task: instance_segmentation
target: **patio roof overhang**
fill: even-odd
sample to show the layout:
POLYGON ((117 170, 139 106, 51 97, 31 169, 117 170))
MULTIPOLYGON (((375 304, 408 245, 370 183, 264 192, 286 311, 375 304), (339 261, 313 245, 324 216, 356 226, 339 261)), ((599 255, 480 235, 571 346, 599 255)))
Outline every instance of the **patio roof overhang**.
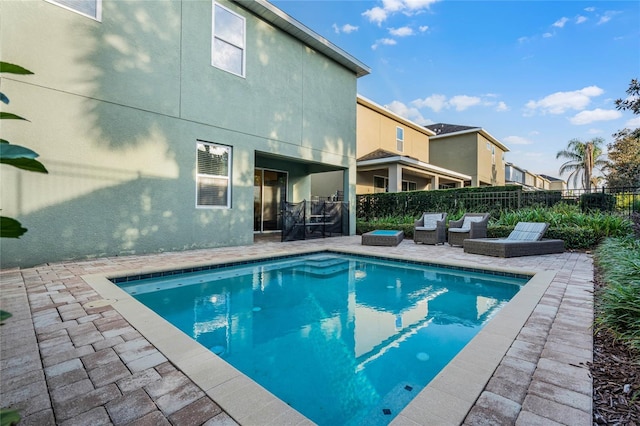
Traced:
POLYGON ((358 161, 356 163, 358 171, 363 171, 374 170, 390 166, 394 164, 399 164, 404 167, 428 174, 436 175, 460 181, 470 181, 472 177, 464 174, 440 167, 432 165, 410 157, 402 156, 395 156, 376 159, 358 161))

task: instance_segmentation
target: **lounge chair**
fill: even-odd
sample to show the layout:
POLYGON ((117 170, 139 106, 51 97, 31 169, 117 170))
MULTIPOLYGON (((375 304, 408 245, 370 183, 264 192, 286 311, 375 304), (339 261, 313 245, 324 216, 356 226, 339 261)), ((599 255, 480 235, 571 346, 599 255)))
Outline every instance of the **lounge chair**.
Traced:
POLYGON ((487 227, 490 216, 490 213, 465 213, 461 219, 449 222, 448 241, 449 245, 453 246, 455 245, 462 246, 465 239, 487 238, 487 227))
POLYGON ((508 258, 512 257, 558 253, 564 252, 564 241, 557 239, 544 239, 542 238, 549 225, 548 223, 526 222, 519 222, 507 238, 498 239, 494 238, 470 239, 464 240, 463 246, 465 253, 477 254, 508 258))
POLYGON ((414 222, 414 228, 413 239, 415 243, 432 244, 444 244, 446 237, 446 221, 447 213, 435 213, 427 212, 422 215, 422 217, 414 222))

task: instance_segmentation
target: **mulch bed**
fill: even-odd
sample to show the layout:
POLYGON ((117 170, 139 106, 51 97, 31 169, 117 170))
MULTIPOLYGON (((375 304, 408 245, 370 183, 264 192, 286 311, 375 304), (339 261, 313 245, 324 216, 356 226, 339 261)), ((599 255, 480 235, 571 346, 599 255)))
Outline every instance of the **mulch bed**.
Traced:
MULTIPOLYGON (((593 425, 615 425, 640 426, 640 352, 631 350, 630 348, 616 340, 613 334, 608 330, 603 330, 594 329, 594 341, 593 362, 590 366, 593 379, 593 425)), ((599 279, 597 267, 594 276, 597 304, 598 290, 602 288, 603 283, 599 279)))

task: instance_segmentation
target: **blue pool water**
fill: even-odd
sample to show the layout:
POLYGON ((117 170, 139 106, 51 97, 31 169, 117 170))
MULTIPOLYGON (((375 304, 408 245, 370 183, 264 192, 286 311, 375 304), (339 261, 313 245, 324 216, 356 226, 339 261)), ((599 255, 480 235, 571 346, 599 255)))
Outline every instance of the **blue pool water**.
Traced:
POLYGON ((380 235, 393 236, 397 234, 399 232, 395 230, 373 230, 375 231, 371 231, 370 234, 375 235, 380 235))
POLYGON ((368 257, 324 252, 315 254, 217 268, 212 270, 123 282, 118 284, 141 302, 319 425, 386 424, 406 406, 506 302, 510 300, 529 279, 524 276, 505 276, 368 257))

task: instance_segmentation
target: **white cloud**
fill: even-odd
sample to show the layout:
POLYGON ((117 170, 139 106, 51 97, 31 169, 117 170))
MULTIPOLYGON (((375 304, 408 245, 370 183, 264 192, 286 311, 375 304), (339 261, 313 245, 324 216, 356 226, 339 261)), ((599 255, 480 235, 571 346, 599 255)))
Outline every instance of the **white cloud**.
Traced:
POLYGON ((424 26, 420 26, 419 29, 420 32, 426 32, 429 28, 429 26, 425 26, 427 25, 424 26))
POLYGON ((417 108, 412 108, 407 106, 403 103, 399 101, 392 101, 390 104, 386 105, 387 108, 396 114, 400 116, 410 120, 420 125, 432 124, 432 120, 425 119, 417 108))
POLYGON ((375 7, 362 13, 362 15, 368 18, 370 22, 377 24, 379 27, 387 18, 387 11, 379 7, 375 7))
POLYGON ((597 25, 600 25, 608 22, 616 15, 620 13, 619 11, 606 11, 603 16, 601 16, 599 21, 598 21, 597 25))
POLYGON ((591 123, 597 121, 608 121, 620 118, 623 114, 619 111, 615 110, 605 110, 598 108, 597 109, 586 111, 582 111, 570 119, 570 123, 577 125, 582 125, 591 123))
POLYGON ((453 97, 449 100, 448 104, 455 107, 456 111, 463 111, 470 107, 481 103, 481 99, 479 97, 475 97, 464 95, 458 95, 453 97))
POLYGON ((435 112, 438 112, 443 109, 447 107, 447 99, 445 95, 438 94, 434 94, 424 99, 416 99, 410 103, 418 108, 422 108, 427 107, 431 109, 435 112))
POLYGON ((403 26, 405 27, 395 28, 389 28, 389 33, 393 36, 402 37, 414 35, 414 33, 413 29, 407 26, 403 26))
POLYGON ((640 127, 640 117, 634 117, 625 123, 625 127, 630 128, 636 128, 640 127))
POLYGON ((503 141, 509 144, 516 145, 531 145, 533 142, 523 137, 519 136, 508 136, 504 138, 503 137, 503 141))
POLYGON ((379 39, 370 47, 374 50, 375 50, 381 45, 395 45, 397 44, 396 40, 388 38, 382 38, 384 39, 379 39))
POLYGON ((369 21, 379 26, 391 15, 401 12, 410 15, 421 12, 429 8, 431 5, 440 0, 382 0, 382 6, 376 6, 363 12, 362 15, 368 18, 369 21))
POLYGON ((356 31, 360 28, 358 26, 354 26, 350 24, 345 24, 341 26, 341 27, 334 23, 333 26, 335 33, 340 34, 338 33, 343 33, 348 34, 356 31))
POLYGON ((549 38, 553 37, 554 34, 549 32, 545 33, 541 36, 544 38, 549 38))
POLYGON ((463 111, 473 106, 481 105, 488 107, 495 107, 496 111, 501 112, 509 110, 509 107, 502 101, 497 102, 491 99, 497 96, 497 95, 490 94, 484 95, 484 99, 476 96, 458 95, 452 97, 448 99, 445 95, 439 94, 434 94, 425 98, 413 100, 410 104, 418 108, 429 108, 435 112, 439 112, 444 109, 454 109, 457 111, 463 111))
POLYGON ((567 92, 557 92, 547 96, 538 101, 530 100, 526 105, 528 116, 538 111, 543 114, 549 113, 552 114, 561 114, 569 110, 582 110, 587 107, 593 97, 599 96, 605 92, 597 86, 590 86, 579 90, 567 92))
POLYGON ((497 113, 498 112, 502 112, 507 111, 510 109, 505 102, 502 101, 501 100, 496 108, 497 113))
POLYGON ((593 12, 595 11, 595 7, 588 7, 584 9, 585 11, 589 12, 593 12))
POLYGON ((580 16, 577 16, 575 21, 577 25, 578 24, 581 24, 587 21, 588 19, 587 17, 579 15, 580 16))
POLYGON ((569 21, 569 19, 565 17, 562 17, 562 18, 553 23, 552 26, 560 28, 563 28, 565 24, 569 21))

